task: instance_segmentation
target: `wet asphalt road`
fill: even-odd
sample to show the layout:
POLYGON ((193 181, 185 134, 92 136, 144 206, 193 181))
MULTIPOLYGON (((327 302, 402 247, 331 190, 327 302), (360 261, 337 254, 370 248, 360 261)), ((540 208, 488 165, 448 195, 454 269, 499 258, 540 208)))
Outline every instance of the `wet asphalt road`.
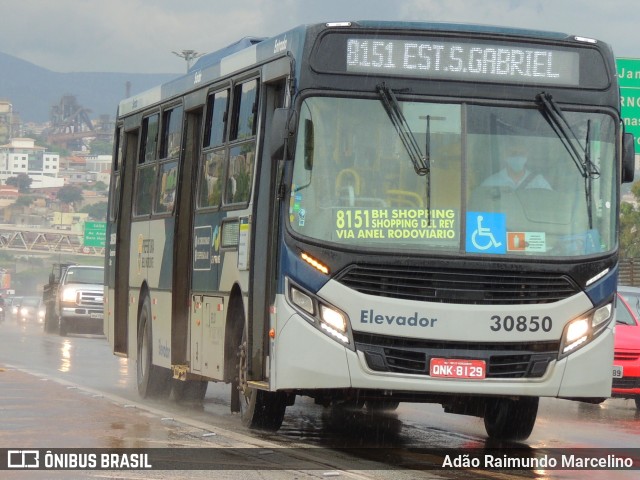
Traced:
MULTIPOLYGON (((8 321, 0 325, 0 366, 6 369, 4 377, 30 374, 36 397, 41 396, 45 383, 58 389, 55 395, 85 396, 84 403, 99 403, 101 423, 89 429, 86 421, 74 427, 72 415, 65 415, 65 403, 42 401, 39 408, 47 411, 36 413, 48 418, 66 418, 65 437, 61 438, 55 426, 48 429, 49 437, 40 435, 40 447, 87 446, 150 448, 157 446, 210 447, 222 439, 232 445, 307 447, 320 447, 320 451, 331 454, 337 448, 363 449, 363 453, 345 467, 353 468, 358 461, 381 460, 371 453, 377 448, 391 448, 406 451, 442 448, 529 448, 535 450, 551 448, 640 448, 640 417, 632 401, 610 400, 599 406, 549 399, 542 401, 537 424, 529 440, 521 444, 493 444, 486 439, 481 419, 445 414, 439 405, 402 404, 397 411, 372 417, 361 412, 325 409, 304 398, 297 399, 295 406, 289 408, 282 429, 276 434, 255 433, 242 427, 238 418, 229 412, 229 386, 211 383, 203 406, 186 406, 167 400, 140 403, 135 387, 135 367, 125 359, 112 356, 106 338, 99 336, 71 336, 66 338, 46 334, 36 325, 19 326, 8 321)), ((367 472, 364 478, 638 478, 633 472, 615 472, 614 476, 602 476, 602 472, 570 472, 564 471, 503 473, 499 472, 411 472, 397 470, 393 472, 367 472)), ((12 432, 4 427, 0 432, 0 447, 12 448, 16 445, 8 442, 8 434, 21 433, 22 446, 29 446, 29 432, 17 425, 12 432)), ((312 478, 331 476, 338 472, 318 470, 312 472, 312 478)), ((257 478, 287 478, 283 476, 269 476, 269 470, 257 478)), ((251 476, 223 477, 216 474, 215 478, 247 478, 251 476)), ((178 476, 170 477, 153 476, 149 478, 182 478, 178 476)))

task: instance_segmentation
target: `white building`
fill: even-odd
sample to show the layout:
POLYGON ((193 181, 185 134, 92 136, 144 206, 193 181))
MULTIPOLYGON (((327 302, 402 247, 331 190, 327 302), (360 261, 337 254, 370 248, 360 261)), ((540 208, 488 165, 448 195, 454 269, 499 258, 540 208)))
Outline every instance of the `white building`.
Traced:
POLYGON ((60 162, 60 158, 59 154, 46 152, 44 147, 35 146, 35 140, 28 138, 13 138, 10 143, 0 146, 0 182, 4 185, 9 177, 14 177, 22 173, 27 174, 32 180, 31 189, 58 187, 64 186, 64 179, 58 177, 60 162))

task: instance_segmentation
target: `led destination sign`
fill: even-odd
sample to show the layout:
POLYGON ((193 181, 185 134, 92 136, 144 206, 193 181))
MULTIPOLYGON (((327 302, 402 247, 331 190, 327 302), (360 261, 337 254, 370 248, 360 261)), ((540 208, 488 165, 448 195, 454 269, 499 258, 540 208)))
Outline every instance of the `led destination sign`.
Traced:
POLYGON ((357 38, 349 38, 346 42, 346 72, 414 76, 435 79, 445 79, 469 81, 499 82, 575 86, 580 83, 580 54, 574 51, 515 44, 495 44, 437 41, 424 41, 411 39, 357 38))

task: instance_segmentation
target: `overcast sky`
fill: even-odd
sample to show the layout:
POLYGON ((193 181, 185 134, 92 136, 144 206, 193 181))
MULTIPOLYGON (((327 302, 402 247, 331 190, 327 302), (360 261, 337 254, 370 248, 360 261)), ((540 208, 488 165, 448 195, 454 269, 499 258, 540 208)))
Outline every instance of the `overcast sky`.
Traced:
POLYGON ((186 68, 185 61, 171 52, 189 49, 202 53, 213 51, 246 36, 272 36, 304 23, 344 20, 403 20, 476 23, 559 31, 574 35, 594 37, 611 44, 617 57, 640 57, 638 0, 305 0, 0 0, 0 51, 58 72, 182 73, 186 68))

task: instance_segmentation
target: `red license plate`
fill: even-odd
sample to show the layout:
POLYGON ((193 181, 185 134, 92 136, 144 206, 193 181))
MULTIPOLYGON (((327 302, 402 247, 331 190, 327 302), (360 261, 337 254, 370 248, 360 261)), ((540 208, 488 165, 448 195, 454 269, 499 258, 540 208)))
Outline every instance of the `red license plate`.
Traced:
POLYGON ((454 359, 432 358, 430 361, 430 377, 446 378, 469 379, 484 379, 486 376, 486 362, 482 360, 454 359))

